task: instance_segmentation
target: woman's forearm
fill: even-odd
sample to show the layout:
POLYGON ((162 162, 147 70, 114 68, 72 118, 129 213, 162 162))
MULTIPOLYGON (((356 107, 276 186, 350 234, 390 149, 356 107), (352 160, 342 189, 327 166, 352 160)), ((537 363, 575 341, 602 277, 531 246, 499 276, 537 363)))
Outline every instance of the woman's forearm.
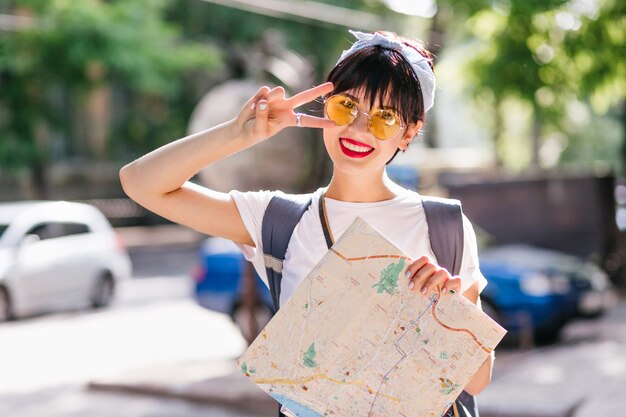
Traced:
POLYGON ((491 381, 492 372, 494 359, 495 357, 493 350, 485 362, 483 364, 472 378, 465 388, 465 391, 472 395, 477 395, 488 386, 491 381))
POLYGON ((120 173, 122 184, 126 192, 132 194, 136 185, 141 187, 141 193, 152 193, 165 194, 178 189, 194 175, 206 166, 225 158, 254 144, 244 136, 243 132, 234 119, 209 129, 177 140, 161 147, 145 155, 123 167, 120 173))

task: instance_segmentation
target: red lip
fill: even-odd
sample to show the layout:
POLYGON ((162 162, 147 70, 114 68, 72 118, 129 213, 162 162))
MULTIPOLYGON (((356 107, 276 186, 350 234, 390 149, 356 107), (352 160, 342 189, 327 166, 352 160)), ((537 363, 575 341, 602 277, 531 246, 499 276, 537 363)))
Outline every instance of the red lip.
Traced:
POLYGON ((371 148, 372 146, 365 143, 360 142, 349 138, 341 137, 340 139, 355 145, 358 146, 370 147, 371 148))
POLYGON ((339 143, 340 143, 340 147, 343 153, 348 156, 354 158, 363 158, 371 154, 375 150, 368 145, 360 142, 349 139, 344 138, 340 138, 339 143), (342 140, 358 146, 363 146, 372 148, 366 152, 358 152, 351 150, 347 148, 343 145, 342 140))

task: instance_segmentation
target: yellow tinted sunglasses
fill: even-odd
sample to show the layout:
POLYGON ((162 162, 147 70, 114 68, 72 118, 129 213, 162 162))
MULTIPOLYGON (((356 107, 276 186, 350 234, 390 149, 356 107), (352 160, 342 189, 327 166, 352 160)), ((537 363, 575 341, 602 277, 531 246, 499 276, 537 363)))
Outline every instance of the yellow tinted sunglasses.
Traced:
POLYGON ((368 127, 371 133, 379 140, 388 140, 392 138, 404 127, 401 119, 394 111, 387 109, 378 109, 370 114, 359 110, 356 101, 347 96, 341 95, 333 95, 325 100, 325 113, 327 117, 338 125, 343 126, 353 123, 356 119, 359 113, 363 114, 368 117, 368 127))

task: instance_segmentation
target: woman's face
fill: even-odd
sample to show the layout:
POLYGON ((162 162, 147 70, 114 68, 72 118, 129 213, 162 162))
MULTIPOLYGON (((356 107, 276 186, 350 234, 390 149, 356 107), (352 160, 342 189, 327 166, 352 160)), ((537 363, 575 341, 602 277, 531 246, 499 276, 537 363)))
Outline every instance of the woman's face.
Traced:
MULTIPOLYGON (((403 122, 403 126, 396 135, 387 140, 378 140, 368 128, 368 117, 363 112, 370 114, 379 108, 377 104, 371 109, 363 93, 354 90, 350 90, 339 94, 352 98, 357 105, 359 112, 356 118, 351 124, 324 129, 323 133, 324 141, 327 151, 334 164, 334 169, 347 174, 363 174, 367 172, 382 172, 387 162, 391 159, 398 148, 402 150, 406 149, 408 145, 421 126, 421 121, 416 125, 407 125, 403 122)), ((383 108, 389 108, 388 101, 383 99, 383 108)), ((374 103, 380 103, 377 98, 374 103)))

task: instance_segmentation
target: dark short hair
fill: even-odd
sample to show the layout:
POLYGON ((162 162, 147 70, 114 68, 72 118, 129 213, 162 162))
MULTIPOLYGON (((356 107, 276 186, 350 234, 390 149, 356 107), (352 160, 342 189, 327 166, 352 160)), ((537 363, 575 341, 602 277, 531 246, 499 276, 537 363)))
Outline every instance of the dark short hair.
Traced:
MULTIPOLYGON (((368 46, 353 53, 336 65, 329 73, 326 81, 333 82, 334 89, 329 96, 350 90, 354 90, 364 95, 365 99, 369 101, 370 109, 378 98, 378 106, 382 106, 383 98, 388 98, 390 106, 396 109, 405 124, 414 123, 425 120, 425 107, 420 82, 412 68, 401 52, 379 46, 368 46)), ((397 35, 391 32, 379 32, 406 45, 413 48, 429 60, 429 65, 433 70, 433 58, 430 52, 417 42, 397 35)), ((387 163, 392 161, 398 153, 399 148, 387 163)))
MULTIPOLYGON (((414 123, 420 120, 424 121, 425 107, 420 82, 410 65, 399 51, 378 46, 369 46, 355 52, 348 56, 334 67, 326 79, 334 84, 334 89, 329 95, 336 94, 350 90, 354 90, 364 94, 365 99, 369 101, 370 107, 374 107, 375 101, 379 101, 378 105, 381 106, 384 98, 388 97, 390 105, 396 109, 405 124, 414 123)), ((421 54, 429 59, 429 63, 432 69, 432 55, 416 42, 398 36, 390 32, 381 32, 415 49, 421 54)))

